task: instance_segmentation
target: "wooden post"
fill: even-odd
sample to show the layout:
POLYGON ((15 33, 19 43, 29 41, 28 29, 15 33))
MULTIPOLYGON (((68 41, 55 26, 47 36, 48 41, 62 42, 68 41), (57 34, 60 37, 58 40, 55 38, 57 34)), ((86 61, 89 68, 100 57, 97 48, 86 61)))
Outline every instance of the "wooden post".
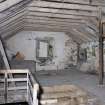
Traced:
POLYGON ((4 89, 5 93, 4 94, 5 103, 7 103, 7 92, 8 94, 7 90, 8 92, 7 88, 8 90, 7 78, 7 73, 5 73, 5 77, 4 86, 5 91, 4 89))
POLYGON ((103 84, 104 74, 104 60, 103 57, 104 59, 103 50, 103 25, 101 19, 102 21, 102 12, 101 14, 102 11, 100 7, 99 14, 100 14, 99 17, 99 84, 102 85, 103 84))
POLYGON ((27 101, 28 103, 29 95, 29 73, 27 71, 27 101))
POLYGON ((38 101, 37 97, 38 93, 38 88, 39 88, 38 84, 34 84, 33 89, 33 104, 31 105, 38 105, 38 101))
POLYGON ((77 65, 79 63, 80 59, 79 55, 80 51, 80 45, 81 44, 77 43, 77 65))

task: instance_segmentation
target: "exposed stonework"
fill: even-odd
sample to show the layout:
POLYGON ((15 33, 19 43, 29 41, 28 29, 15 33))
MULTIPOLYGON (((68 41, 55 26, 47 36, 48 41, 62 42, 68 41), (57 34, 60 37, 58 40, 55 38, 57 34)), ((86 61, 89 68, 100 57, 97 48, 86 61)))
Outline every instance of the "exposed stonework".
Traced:
POLYGON ((81 46, 84 50, 84 47, 87 51, 87 58, 86 62, 83 62, 80 67, 80 70, 86 72, 94 73, 98 72, 98 68, 99 62, 98 64, 99 60, 99 55, 98 46, 98 42, 89 42, 91 43, 82 44, 81 46))
POLYGON ((65 67, 72 66, 72 65, 76 65, 77 63, 77 45, 70 36, 69 38, 68 36, 68 40, 67 38, 65 44, 65 50, 64 48, 65 54, 65 67))

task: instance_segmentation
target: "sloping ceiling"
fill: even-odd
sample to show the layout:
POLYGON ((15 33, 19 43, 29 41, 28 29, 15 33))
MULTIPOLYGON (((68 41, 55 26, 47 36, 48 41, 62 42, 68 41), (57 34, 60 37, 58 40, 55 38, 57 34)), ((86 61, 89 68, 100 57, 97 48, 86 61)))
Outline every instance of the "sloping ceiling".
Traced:
POLYGON ((13 35, 20 30, 22 30, 24 26, 24 16, 25 16, 27 11, 26 10, 26 6, 29 2, 31 0, 7 0, 1 3, 0 4, 0 35, 3 37, 8 37, 12 35, 13 35))
MULTIPOLYGON (((105 4, 105 0, 14 0, 18 2, 15 2, 9 3, 8 6, 4 6, 4 5, 2 2, 0 5, 0 34, 5 37, 6 35, 6 37, 10 35, 10 36, 14 34, 20 30, 26 30, 45 31, 60 31, 65 32, 73 38, 76 42, 81 43, 93 40, 97 40, 98 38, 98 32, 99 16, 100 12, 99 11, 101 7, 102 11, 102 21, 104 21, 105 4)), ((4 3, 8 2, 12 0, 8 0, 4 3)))

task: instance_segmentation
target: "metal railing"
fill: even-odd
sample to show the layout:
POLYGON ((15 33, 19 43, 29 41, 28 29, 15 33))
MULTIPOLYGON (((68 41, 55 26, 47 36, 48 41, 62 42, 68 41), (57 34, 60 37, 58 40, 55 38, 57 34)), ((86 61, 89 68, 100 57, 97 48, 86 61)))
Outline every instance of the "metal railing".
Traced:
MULTIPOLYGON (((30 105, 38 105, 38 98, 37 98, 39 87, 38 83, 36 81, 30 71, 25 69, 26 70, 0 70, 0 83, 1 83, 4 85, 0 87, 0 90, 1 92, 4 91, 4 95, 3 93, 4 99, 4 103, 8 103, 8 99, 9 97, 8 95, 10 92, 11 91, 15 93, 16 93, 17 96, 18 92, 19 91, 26 90, 25 94, 26 93, 24 97, 25 97, 25 102, 26 100, 29 104, 30 105), (24 82, 24 85, 19 85, 19 83, 22 83, 20 82, 24 82), (8 75, 12 74, 13 76, 13 78, 9 78, 11 77, 8 75), (15 84, 14 86, 12 83, 13 81, 15 84), (15 76, 18 75, 17 77, 15 76), (18 86, 17 84, 18 82, 18 86), (16 92, 17 90, 17 94, 16 92)), ((22 93, 21 95, 23 95, 22 93)))

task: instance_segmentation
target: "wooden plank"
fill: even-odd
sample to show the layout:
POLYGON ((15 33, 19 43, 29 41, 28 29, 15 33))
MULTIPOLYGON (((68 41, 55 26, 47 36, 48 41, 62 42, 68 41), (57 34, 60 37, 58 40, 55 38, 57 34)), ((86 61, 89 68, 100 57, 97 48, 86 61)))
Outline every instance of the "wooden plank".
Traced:
POLYGON ((33 83, 31 84, 36 84, 38 82, 34 79, 36 78, 32 76, 34 75, 30 72, 29 71, 29 75, 30 81, 33 83))
POLYGON ((71 10, 67 9, 69 10, 65 9, 60 9, 52 8, 48 8, 34 7, 30 7, 32 6, 28 7, 28 11, 31 12, 31 11, 40 12, 45 12, 50 13, 54 14, 52 13, 66 14, 66 15, 68 14, 71 15, 69 14, 73 15, 84 16, 94 17, 95 15, 97 18, 98 14, 97 12, 81 11, 79 10, 71 10))
POLYGON ((25 86, 18 86, 16 87, 8 87, 8 91, 15 90, 26 90, 28 88, 25 86))
POLYGON ((0 19, 0 24, 1 24, 10 19, 20 14, 25 14, 25 9, 20 9, 16 11, 6 15, 5 17, 1 18, 0 19))
POLYGON ((67 24, 58 23, 54 22, 55 23, 49 22, 42 22, 38 21, 40 22, 37 21, 35 22, 30 23, 32 22, 27 22, 23 25, 28 26, 30 25, 35 26, 37 23, 38 26, 43 25, 47 26, 51 26, 62 27, 60 28, 64 27, 64 29, 68 29, 72 27, 74 27, 85 26, 86 28, 86 25, 84 24, 73 23, 67 24))
MULTIPOLYGON (((79 4, 86 5, 91 5, 100 6, 104 6, 105 5, 105 1, 103 0, 62 0, 64 1, 60 0, 50 0, 50 3, 51 2, 55 2, 64 3, 62 2, 67 3, 79 4)), ((49 1, 49 0, 45 0, 48 1, 49 1)))
POLYGON ((6 82, 13 82, 13 81, 17 82, 18 81, 19 82, 23 82, 29 80, 26 78, 11 78, 6 80, 8 81, 6 82))
POLYGON ((42 100, 40 101, 41 105, 46 104, 54 104, 55 105, 56 102, 57 104, 58 100, 56 99, 45 99, 47 100, 42 100))
POLYGON ((44 93, 54 93, 61 92, 70 91, 68 92, 72 91, 70 92, 76 92, 79 88, 73 85, 55 85, 50 87, 46 86, 45 86, 42 88, 44 93))
POLYGON ((7 40, 18 33, 19 32, 23 30, 23 25, 19 25, 21 26, 15 28, 14 30, 14 28, 10 30, 13 30, 8 32, 7 32, 3 34, 2 35, 3 39, 7 40))
MULTIPOLYGON (((91 2, 88 0, 62 0, 64 1, 60 0, 50 0, 52 2, 64 2, 68 3, 72 3, 76 4, 74 3, 79 4, 87 4, 87 5, 91 2)), ((49 1, 49 0, 45 0, 48 1, 49 1)))
POLYGON ((27 81, 26 79, 27 83, 27 103, 29 99, 29 73, 27 73, 27 81))
POLYGON ((38 105, 38 101, 37 97, 39 89, 39 85, 38 84, 34 84, 33 89, 33 105, 38 105))
POLYGON ((56 28, 61 29, 69 30, 71 28, 75 28, 81 26, 86 26, 84 25, 77 24, 75 25, 76 24, 72 25, 74 24, 68 26, 64 25, 50 24, 44 23, 36 22, 36 25, 31 23, 32 24, 26 24, 25 22, 25 26, 34 27, 38 27, 42 26, 44 29, 44 26, 49 28, 53 28, 58 29, 56 28))
MULTIPOLYGON (((11 22, 4 25, 5 26, 0 26, 0 32, 1 34, 3 30, 5 30, 9 29, 11 25, 11 28, 13 26, 14 28, 14 25, 19 23, 23 22, 24 17, 22 17, 24 16, 20 17, 15 20, 11 21, 11 22)), ((5 32, 6 32, 7 31, 5 31, 5 32)))
POLYGON ((23 12, 18 14, 15 16, 14 16, 8 20, 7 20, 0 24, 0 27, 6 26, 5 25, 10 23, 14 21, 15 20, 20 19, 18 18, 24 17, 25 10, 24 12, 23 10, 23 12))
MULTIPOLYGON (((77 28, 72 28, 71 32, 72 30, 72 33, 74 33, 78 36, 80 37, 81 35, 81 38, 87 40, 87 41, 91 41, 91 39, 88 35, 88 32, 86 35, 82 32, 78 30, 78 26, 77 28)), ((82 28, 82 27, 81 26, 81 28, 82 28)))
POLYGON ((11 73, 15 74, 16 73, 24 73, 22 74, 27 73, 30 71, 27 69, 13 69, 11 70, 0 70, 0 74, 11 73))
POLYGON ((6 0, 5 2, 1 3, 0 4, 0 12, 4 11, 5 10, 18 3, 23 0, 12 0, 10 1, 6 0))
POLYGON ((59 18, 72 19, 89 19, 90 18, 90 19, 94 17, 90 17, 81 16, 69 15, 63 14, 53 13, 55 14, 51 13, 47 13, 33 12, 32 11, 30 12, 26 15, 31 16, 41 16, 45 17, 46 15, 46 17, 59 18))
POLYGON ((66 98, 64 97, 69 98, 78 97, 76 94, 76 92, 72 92, 67 91, 63 92, 58 92, 54 93, 56 92, 52 93, 48 93, 42 94, 41 98, 42 100, 49 99, 55 99, 66 98))
POLYGON ((6 104, 7 102, 7 96, 8 92, 7 87, 8 87, 7 78, 7 73, 5 73, 5 77, 4 86, 4 99, 6 104))
POLYGON ((50 24, 63 25, 67 26, 72 25, 85 25, 85 23, 75 23, 77 22, 74 23, 70 22, 72 23, 67 22, 69 23, 63 22, 50 21, 38 20, 28 20, 27 19, 26 24, 32 24, 30 23, 34 24, 38 23, 42 23, 45 24, 43 23, 47 24, 45 23, 50 24))
POLYGON ((75 40, 77 42, 82 44, 83 43, 87 43, 88 41, 89 40, 85 39, 77 34, 78 33, 74 33, 71 29, 68 33, 70 33, 68 35, 72 37, 74 41, 75 40))
POLYGON ((84 22, 84 20, 80 19, 70 19, 72 20, 64 18, 63 19, 61 18, 54 18, 45 16, 41 17, 43 16, 35 16, 35 17, 32 15, 28 15, 27 13, 26 17, 23 18, 27 19, 31 19, 35 20, 34 19, 44 20, 48 20, 52 21, 50 20, 60 21, 67 22, 65 21, 70 22, 75 22, 73 21, 78 22, 84 22))
POLYGON ((75 36, 75 35, 70 32, 66 32, 67 35, 71 38, 72 38, 72 40, 76 43, 82 44, 84 41, 82 40, 80 40, 82 39, 75 36))
POLYGON ((61 3, 54 2, 40 1, 34 1, 30 4, 28 5, 30 6, 43 7, 56 8, 61 8, 68 9, 72 9, 73 11, 73 9, 77 10, 81 10, 92 11, 98 11, 98 10, 97 6, 91 6, 87 5, 75 4, 61 3))
POLYGON ((80 61, 80 45, 81 44, 77 43, 77 65, 80 61))
POLYGON ((17 23, 13 24, 9 27, 1 31, 0 34, 2 35, 9 32, 14 31, 13 29, 18 27, 22 26, 23 26, 24 22, 25 21, 20 21, 17 23), (20 25, 20 26, 19 26, 19 25, 20 25))

